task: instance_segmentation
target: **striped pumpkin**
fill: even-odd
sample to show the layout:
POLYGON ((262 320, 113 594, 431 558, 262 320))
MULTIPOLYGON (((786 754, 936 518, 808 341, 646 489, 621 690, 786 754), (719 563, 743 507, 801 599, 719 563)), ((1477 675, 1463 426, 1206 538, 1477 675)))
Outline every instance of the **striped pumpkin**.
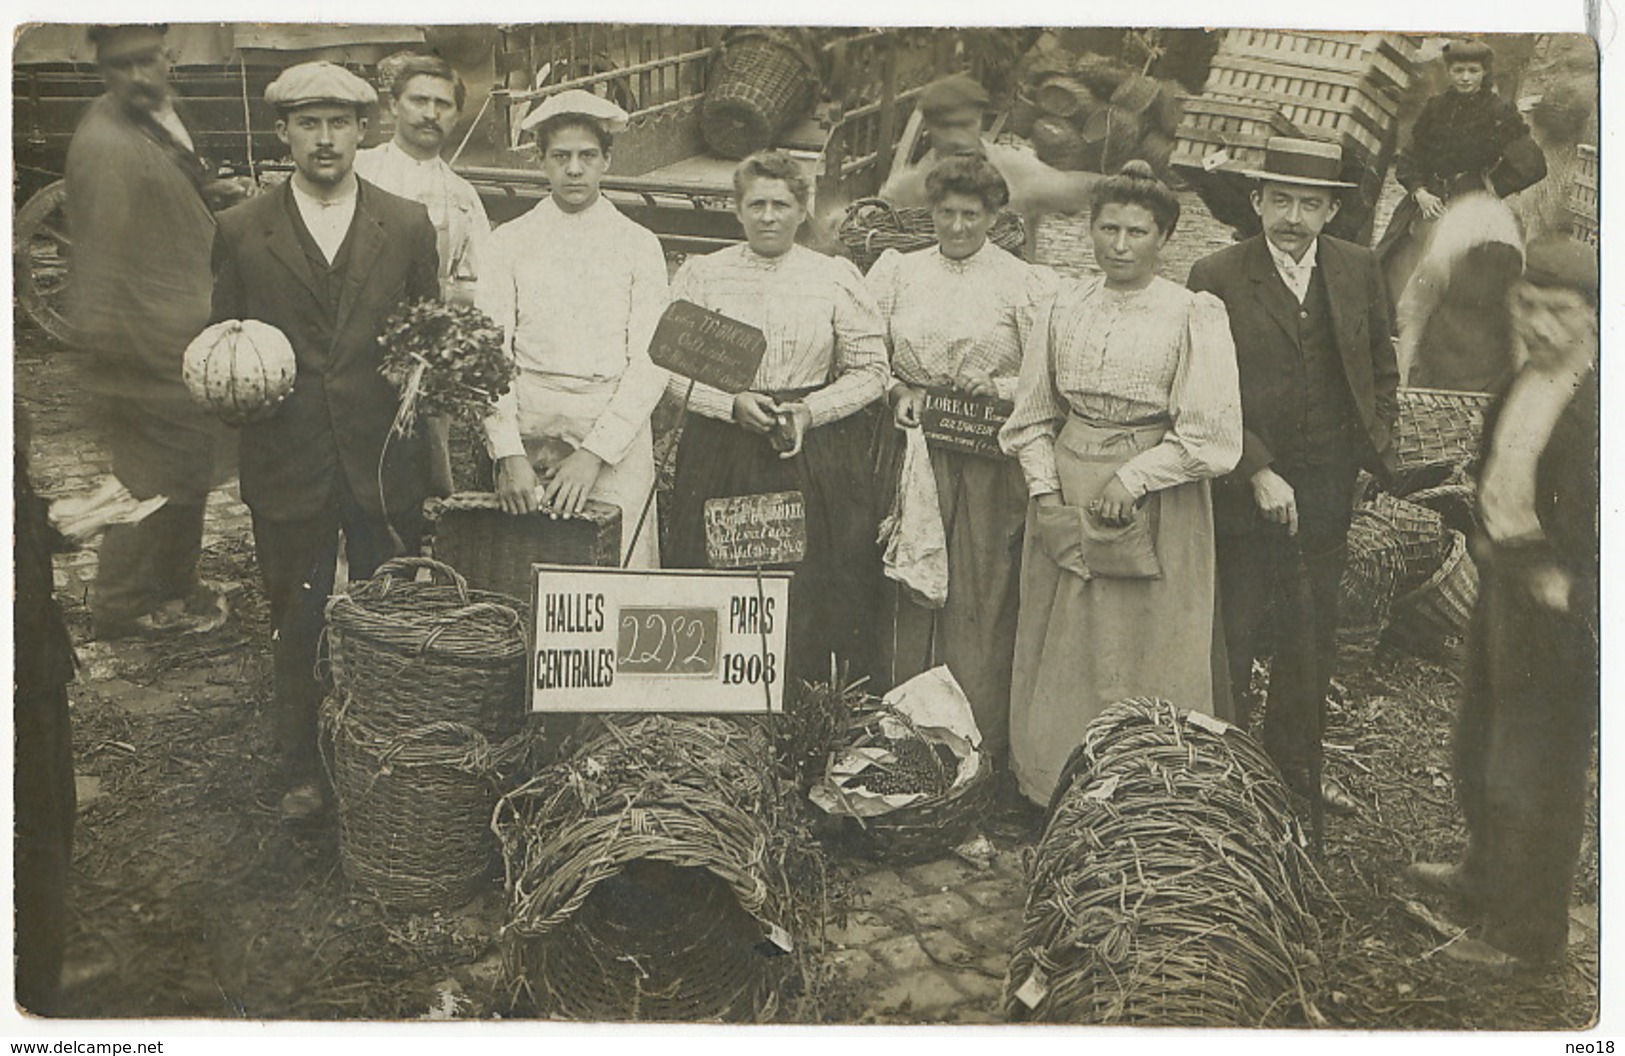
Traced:
POLYGON ((183 363, 183 378, 194 400, 229 424, 241 425, 268 417, 283 398, 293 390, 296 371, 295 355, 285 335, 278 328, 258 320, 227 320, 206 328, 186 347, 183 363))

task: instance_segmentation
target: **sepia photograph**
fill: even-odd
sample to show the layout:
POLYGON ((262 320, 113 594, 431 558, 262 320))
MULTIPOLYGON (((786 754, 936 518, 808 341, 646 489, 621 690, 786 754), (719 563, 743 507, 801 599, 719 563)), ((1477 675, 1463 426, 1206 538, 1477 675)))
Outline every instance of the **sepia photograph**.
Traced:
POLYGON ((1206 26, 707 24, 696 22, 28 22, 12 26, 14 782, 12 1034, 60 1038, 122 1020, 132 1042, 189 1022, 840 1025, 1266 1028, 1306 1044, 1341 1033, 1551 1032, 1583 1040, 1602 1015, 1601 689, 1600 70, 1598 40, 1581 32, 1268 28, 1216 7, 1206 26))

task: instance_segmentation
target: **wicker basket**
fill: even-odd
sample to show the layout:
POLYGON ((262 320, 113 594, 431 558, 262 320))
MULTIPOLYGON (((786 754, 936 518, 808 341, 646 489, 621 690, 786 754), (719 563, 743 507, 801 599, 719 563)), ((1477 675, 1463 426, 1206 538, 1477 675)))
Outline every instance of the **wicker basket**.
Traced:
POLYGON ((1399 413, 1395 439, 1395 452, 1401 474, 1426 466, 1439 465, 1464 465, 1476 459, 1483 427, 1484 413, 1493 398, 1485 393, 1413 388, 1399 390, 1399 413))
POLYGON ((806 60, 795 48, 766 34, 736 36, 724 48, 701 108, 700 127, 704 140, 715 154, 736 160, 773 145, 781 132, 804 113, 814 101, 817 82, 806 60))
POLYGON ((1043 113, 1060 118, 1078 118, 1085 117, 1103 104, 1086 85, 1070 77, 1058 76, 1047 80, 1034 91, 1033 101, 1043 113))
POLYGON ((503 845, 509 917, 503 930, 505 970, 512 990, 542 1013, 584 1019, 714 1020, 755 1018, 767 1008, 795 958, 775 955, 815 929, 822 866, 817 850, 778 784, 766 729, 755 721, 649 716, 638 718, 596 718, 584 723, 566 761, 544 771, 500 800, 491 822, 503 845))
POLYGON ((1394 643, 1421 656, 1453 662, 1460 659, 1478 593, 1479 581, 1477 568, 1468 550, 1465 536, 1452 532, 1451 548, 1443 564, 1425 584, 1395 601, 1389 633, 1394 643))
POLYGON ((991 807, 994 793, 992 764, 985 755, 980 755, 978 769, 969 781, 941 795, 928 797, 906 807, 876 817, 847 819, 848 832, 859 848, 874 860, 891 864, 917 863, 943 858, 975 835, 991 807))
POLYGON ((1203 1026, 1284 1026, 1305 995, 1319 933, 1306 896, 1314 877, 1280 777, 1261 747, 1240 729, 1155 699, 1113 703, 1090 725, 1065 769, 1050 805, 1046 828, 1031 865, 1024 923, 1007 974, 1004 1007, 1010 1018, 1052 1022, 1203 1026))
POLYGON ((1403 544, 1390 522, 1363 508, 1355 512, 1347 537, 1348 556, 1340 582, 1337 641, 1340 656, 1345 662, 1363 660, 1374 652, 1388 626, 1392 608, 1405 568, 1403 544))
POLYGON ((504 739, 517 731, 523 719, 526 642, 518 602, 505 595, 471 589, 457 572, 441 562, 420 558, 400 558, 382 565, 373 578, 329 599, 325 614, 335 690, 348 699, 356 717, 381 736, 404 735, 428 723, 464 723, 492 739, 504 739), (423 584, 414 578, 419 569, 428 569, 436 581, 423 584))
POLYGON ((434 523, 434 556, 463 575, 471 587, 498 592, 522 602, 521 612, 528 611, 533 587, 531 565, 536 562, 601 567, 619 567, 621 558, 622 512, 619 507, 589 499, 579 517, 556 520, 542 513, 514 516, 502 512, 496 494, 469 492, 427 501, 424 514, 434 523))
POLYGON ((1355 511, 1355 517, 1370 516, 1380 518, 1388 524, 1399 549, 1404 564, 1397 589, 1404 594, 1424 584, 1440 567, 1450 551, 1451 537, 1439 513, 1425 506, 1385 493, 1378 493, 1369 504, 1355 511))
MULTIPOLYGON (((886 249, 908 252, 934 246, 937 241, 931 211, 925 208, 899 208, 879 197, 857 200, 848 207, 837 232, 838 237, 860 269, 866 272, 886 249)), ((1019 257, 1024 255, 1026 232, 1022 219, 1016 213, 1003 212, 996 218, 989 232, 989 242, 1019 257)))
POLYGON ((335 695, 323 703, 324 759, 337 797, 340 861, 348 880, 389 907, 414 910, 445 910, 460 906, 494 878, 496 845, 487 826, 497 796, 498 756, 478 730, 453 722, 434 722, 397 735, 380 735, 358 720, 351 700, 335 695))

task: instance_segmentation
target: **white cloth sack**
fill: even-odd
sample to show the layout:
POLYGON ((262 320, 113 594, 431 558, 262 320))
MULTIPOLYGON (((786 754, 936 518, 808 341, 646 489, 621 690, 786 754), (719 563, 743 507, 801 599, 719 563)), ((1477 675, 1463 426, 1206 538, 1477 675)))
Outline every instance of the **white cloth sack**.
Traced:
POLYGON ((927 608, 940 608, 945 604, 948 590, 948 564, 945 534, 935 477, 923 431, 914 427, 904 431, 905 449, 901 475, 891 510, 880 526, 879 541, 884 548, 883 557, 884 574, 906 588, 915 602, 927 608))

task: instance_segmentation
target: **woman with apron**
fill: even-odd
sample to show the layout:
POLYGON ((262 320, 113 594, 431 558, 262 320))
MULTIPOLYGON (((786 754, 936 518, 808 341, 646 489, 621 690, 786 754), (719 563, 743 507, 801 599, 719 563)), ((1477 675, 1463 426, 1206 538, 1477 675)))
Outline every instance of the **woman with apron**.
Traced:
POLYGON ((751 388, 735 395, 673 376, 670 390, 688 406, 677 454, 667 555, 668 567, 708 568, 703 507, 708 499, 790 491, 802 493, 807 545, 790 586, 787 665, 792 680, 828 680, 833 657, 854 679, 875 673, 875 619, 881 575, 869 447, 877 419, 864 411, 881 398, 889 379, 883 321, 854 264, 795 244, 796 233, 806 218, 810 184, 793 157, 769 150, 747 157, 734 172, 736 207, 748 242, 687 260, 673 280, 672 295, 758 328, 766 335, 767 348, 751 388))
POLYGON ((1178 221, 1179 201, 1138 160, 1098 187, 1092 207, 1090 235, 1102 276, 1083 280, 1059 293, 1024 354, 1014 413, 1000 434, 1003 449, 1019 458, 1030 491, 1011 702, 1011 755, 1020 791, 1037 804, 1047 803, 1063 765, 1090 722, 1111 702, 1134 696, 1155 696, 1206 714, 1228 710, 1228 686, 1215 686, 1215 569, 1213 515, 1208 479, 1231 470, 1241 454, 1242 426, 1235 354, 1225 308, 1213 295, 1193 293, 1157 275, 1161 252, 1178 221))

